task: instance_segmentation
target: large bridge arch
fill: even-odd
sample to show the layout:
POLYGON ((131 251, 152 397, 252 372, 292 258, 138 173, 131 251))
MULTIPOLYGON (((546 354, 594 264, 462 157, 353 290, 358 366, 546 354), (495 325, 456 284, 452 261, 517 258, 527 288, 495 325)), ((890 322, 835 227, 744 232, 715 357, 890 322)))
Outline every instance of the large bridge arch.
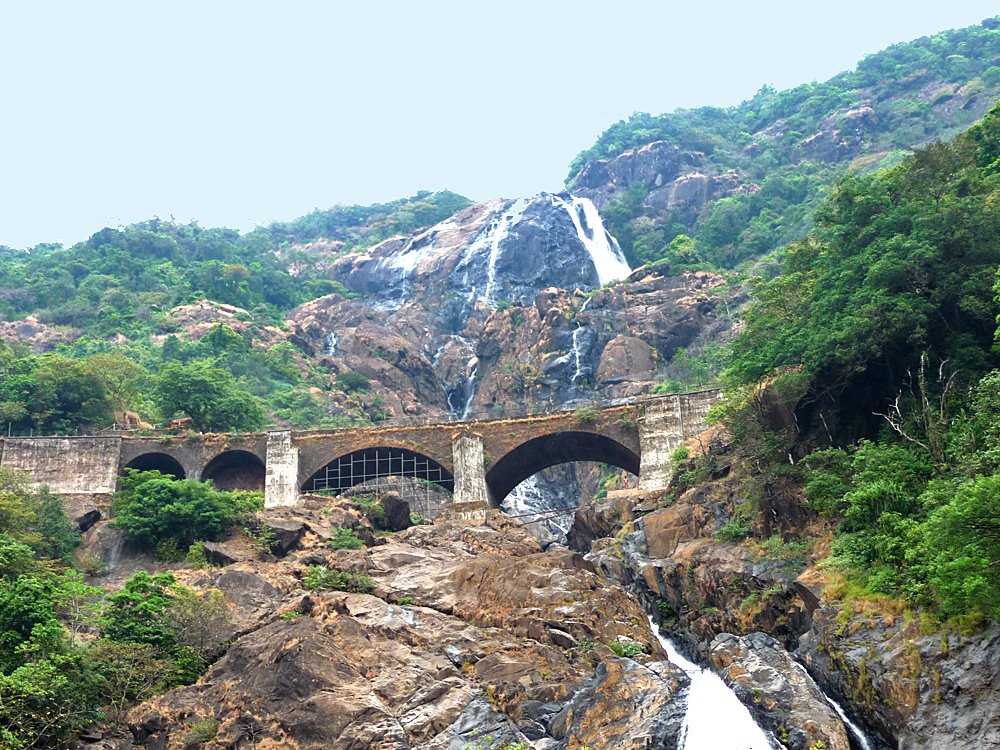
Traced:
POLYGON ((495 462, 486 473, 486 483, 491 503, 497 507, 516 486, 541 470, 563 463, 589 461, 609 464, 638 475, 640 470, 640 456, 636 451, 615 439, 599 433, 582 430, 564 430, 534 437, 515 447, 495 462))
POLYGON ((379 481, 391 477, 412 478, 434 484, 451 492, 454 488, 454 477, 448 466, 417 450, 399 445, 371 445, 337 456, 322 465, 306 478, 300 488, 302 492, 345 491, 362 484, 377 485, 379 481))

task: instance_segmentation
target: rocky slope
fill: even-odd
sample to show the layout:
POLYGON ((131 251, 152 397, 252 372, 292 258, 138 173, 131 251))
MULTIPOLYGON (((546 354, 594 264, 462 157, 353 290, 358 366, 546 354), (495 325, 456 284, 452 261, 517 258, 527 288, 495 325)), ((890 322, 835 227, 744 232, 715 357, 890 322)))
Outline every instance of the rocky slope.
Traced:
POLYGON ((574 193, 592 200, 604 214, 611 213, 610 223, 629 257, 647 260, 669 256, 668 245, 680 232, 697 238, 701 256, 724 265, 734 265, 805 235, 818 199, 845 171, 870 169, 892 163, 901 154, 935 140, 948 140, 983 116, 1000 96, 1000 78, 995 71, 1000 48, 1000 18, 989 18, 976 26, 948 31, 895 46, 864 58, 857 67, 823 82, 812 82, 782 92, 766 86, 736 107, 703 107, 657 115, 637 114, 608 128, 594 145, 575 158, 567 184, 574 193))
POLYGON ((372 546, 359 550, 331 550, 324 543, 337 526, 365 527, 367 522, 349 506, 314 497, 299 509, 270 512, 264 523, 298 530, 285 558, 263 557, 236 537, 219 545, 225 567, 174 572, 182 581, 201 590, 219 589, 229 603, 231 622, 217 637, 233 639, 225 653, 196 685, 176 689, 134 708, 125 721, 127 731, 108 726, 102 738, 91 737, 91 748, 182 748, 192 746, 192 726, 214 728, 203 748, 435 748, 500 747, 519 742, 534 748, 675 748, 685 713, 688 678, 666 660, 638 602, 598 573, 579 556, 565 549, 542 552, 534 539, 499 513, 485 526, 466 528, 443 521, 378 540, 366 534, 372 546), (317 565, 371 576, 370 594, 306 589, 302 578, 317 565), (634 658, 616 656, 609 646, 628 645, 634 658))

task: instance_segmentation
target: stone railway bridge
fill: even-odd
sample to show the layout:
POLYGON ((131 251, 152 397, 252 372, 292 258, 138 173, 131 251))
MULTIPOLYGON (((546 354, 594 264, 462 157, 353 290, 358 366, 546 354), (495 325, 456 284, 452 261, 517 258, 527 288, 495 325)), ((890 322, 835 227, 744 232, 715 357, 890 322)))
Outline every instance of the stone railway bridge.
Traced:
POLYGON ((245 434, 3 438, 0 468, 24 471, 33 483, 62 496, 111 496, 119 475, 127 468, 154 469, 183 478, 209 480, 222 488, 264 489, 266 507, 294 506, 302 492, 342 491, 388 477, 409 477, 453 492, 453 512, 473 518, 489 505, 496 506, 522 481, 548 466, 574 461, 592 461, 610 464, 638 475, 640 490, 663 490, 670 477, 670 457, 675 447, 705 430, 708 409, 720 396, 717 390, 651 397, 601 408, 555 412, 546 415, 408 426, 357 427, 325 431, 281 431, 245 434))

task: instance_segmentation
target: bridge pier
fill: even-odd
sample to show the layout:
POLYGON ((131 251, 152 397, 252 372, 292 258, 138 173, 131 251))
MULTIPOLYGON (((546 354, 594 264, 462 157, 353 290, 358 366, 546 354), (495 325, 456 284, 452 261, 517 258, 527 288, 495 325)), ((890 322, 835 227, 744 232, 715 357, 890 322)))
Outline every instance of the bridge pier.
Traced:
POLYGON ((296 506, 299 496, 298 477, 298 448, 293 445, 291 431, 267 432, 265 471, 265 508, 285 507, 296 506))
POLYGON ((719 391, 706 391, 697 394, 677 395, 647 402, 639 421, 640 461, 639 490, 653 492, 665 490, 672 478, 674 468, 672 458, 673 452, 688 440, 698 435, 706 429, 708 412, 711 406, 722 397, 719 391))
POLYGON ((454 488, 453 501, 451 511, 454 516, 470 523, 484 523, 489 505, 489 493, 485 478, 485 464, 483 442, 479 436, 463 434, 452 441, 454 488))
POLYGON ((640 458, 639 491, 660 491, 666 489, 673 474, 671 459, 673 451, 684 441, 683 418, 679 397, 668 398, 648 403, 639 422, 640 458))

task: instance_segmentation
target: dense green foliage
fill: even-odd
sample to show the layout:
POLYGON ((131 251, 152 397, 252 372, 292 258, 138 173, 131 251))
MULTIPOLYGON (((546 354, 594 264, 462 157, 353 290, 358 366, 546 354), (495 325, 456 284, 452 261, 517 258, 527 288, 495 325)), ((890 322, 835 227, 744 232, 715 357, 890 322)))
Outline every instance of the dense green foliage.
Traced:
POLYGON ((759 466, 786 467, 789 450, 801 453, 824 443, 842 446, 812 451, 803 460, 806 500, 815 511, 840 519, 833 558, 869 591, 900 597, 949 617, 1000 617, 1000 374, 996 335, 1000 301, 993 291, 1000 262, 1000 106, 951 144, 930 146, 885 173, 844 179, 820 212, 816 232, 786 251, 780 275, 756 285, 743 332, 734 344, 727 376, 732 390, 727 415, 744 450, 754 454, 759 466))
POLYGON ((673 263, 697 260, 728 267, 803 236, 810 227, 812 211, 821 203, 826 189, 847 169, 868 168, 892 162, 907 150, 937 138, 948 138, 970 124, 975 115, 958 106, 969 96, 990 103, 1000 96, 1000 24, 994 20, 896 45, 865 58, 856 67, 825 82, 805 84, 782 92, 766 86, 750 99, 733 108, 705 107, 659 115, 637 114, 608 128, 592 147, 579 154, 570 166, 569 186, 588 161, 610 158, 653 141, 665 140, 684 150, 704 153, 710 172, 720 174, 733 169, 760 188, 709 202, 697 216, 671 215, 651 223, 642 204, 649 190, 638 184, 601 210, 610 228, 634 263, 668 260, 673 263), (849 140, 857 127, 849 113, 863 104, 871 107, 860 142, 846 149, 836 145, 840 137, 810 143, 808 139, 818 132, 843 131, 849 140), (693 244, 673 242, 678 236, 692 234, 693 244))
POLYGON ((277 320, 279 312, 339 288, 336 284, 308 272, 308 265, 297 261, 298 277, 288 272, 294 260, 277 252, 285 246, 321 238, 346 242, 344 250, 366 246, 399 232, 407 232, 439 221, 467 205, 468 200, 452 192, 424 193, 382 205, 338 207, 314 213, 288 224, 274 224, 243 235, 234 230, 186 225, 156 219, 118 229, 106 228, 70 248, 43 244, 24 252, 0 247, 0 317, 12 320, 32 313, 45 322, 79 327, 100 338, 122 333, 133 339, 158 330, 171 307, 204 298, 245 308, 263 320, 277 320))
POLYGON ((56 354, 32 355, 0 342, 0 423, 9 424, 15 431, 71 432, 89 424, 110 422, 112 418, 112 403, 99 368, 87 362, 56 354))
MULTIPOLYGON (((339 206, 326 210, 317 210, 291 222, 274 224, 255 230, 250 236, 256 238, 264 235, 273 243, 303 243, 320 239, 344 242, 346 250, 372 245, 394 235, 407 233, 442 221, 472 203, 466 198, 450 191, 429 192, 424 190, 413 196, 386 203, 363 206, 339 206)), ((308 263, 307 256, 295 259, 308 263)))
POLYGON ((220 641, 227 635, 227 617, 218 596, 197 593, 176 585, 171 575, 151 576, 140 572, 105 602, 101 591, 84 583, 81 575, 66 564, 80 536, 53 495, 31 490, 14 474, 0 471, 0 746, 6 750, 69 747, 78 731, 106 717, 117 718, 131 703, 173 686, 193 681, 217 654, 220 641))
MULTIPOLYGON (((287 342, 268 347, 253 344, 259 332, 252 328, 240 333, 219 323, 196 341, 185 341, 171 334, 159 346, 148 340, 122 345, 85 337, 58 352, 35 356, 22 347, 0 342, 0 425, 16 434, 61 434, 109 427, 131 412, 152 424, 161 424, 174 417, 190 417, 192 428, 202 431, 255 430, 278 419, 293 426, 341 426, 346 418, 333 416, 315 394, 317 388, 329 388, 329 377, 287 342)), ((347 372, 341 390, 367 392, 368 378, 347 372)), ((361 410, 355 419, 363 422, 368 418, 361 410)))
POLYGON ((163 367, 156 384, 156 397, 162 414, 166 416, 183 415, 190 417, 193 427, 201 432, 248 431, 260 428, 264 422, 264 412, 258 400, 240 387, 231 373, 204 360, 198 360, 187 364, 172 362, 163 367))
POLYGON ((231 229, 212 229, 153 220, 121 229, 103 229, 84 242, 70 248, 42 245, 27 251, 5 251, 0 254, 0 311, 7 317, 17 317, 27 313, 37 314, 43 321, 85 328, 95 336, 131 335, 153 330, 166 311, 178 304, 204 298, 261 311, 267 316, 305 300, 306 289, 292 278, 265 244, 248 240, 231 229))
POLYGON ((997 203, 1000 186, 1000 109, 994 109, 981 123, 949 145, 932 145, 896 168, 868 177, 852 177, 842 181, 819 215, 816 233, 787 249, 780 275, 755 287, 754 300, 745 316, 746 329, 735 345, 729 376, 742 382, 753 382, 783 367, 800 367, 810 382, 810 396, 819 408, 847 400, 854 408, 841 414, 866 423, 846 425, 857 433, 870 424, 904 385, 912 385, 924 357, 929 359, 936 380, 939 363, 948 362, 947 369, 961 371, 966 381, 998 364, 991 347, 999 307, 991 294, 1000 258, 1000 214, 997 203))
POLYGON ((129 470, 120 480, 114 503, 114 524, 123 530, 130 541, 154 547, 171 539, 178 549, 186 549, 197 541, 214 540, 262 507, 262 498, 258 492, 216 490, 210 482, 176 479, 158 472, 129 470))

